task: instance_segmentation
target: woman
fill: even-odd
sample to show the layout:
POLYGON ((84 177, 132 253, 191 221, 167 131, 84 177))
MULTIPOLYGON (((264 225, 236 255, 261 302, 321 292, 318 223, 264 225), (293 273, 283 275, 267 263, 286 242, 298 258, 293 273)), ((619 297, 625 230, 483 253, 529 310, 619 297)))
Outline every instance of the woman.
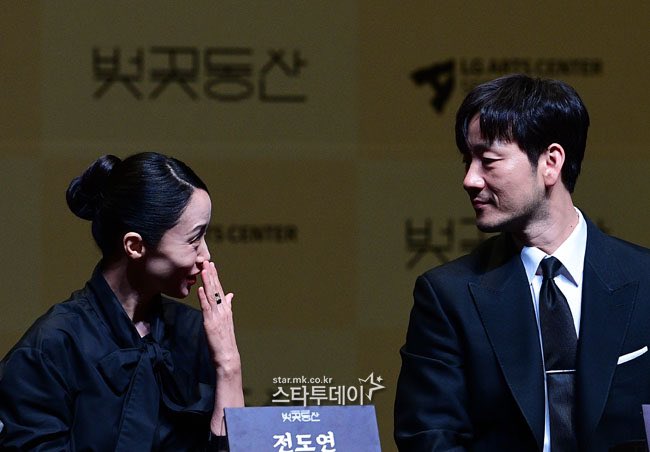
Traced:
POLYGON ((140 153, 122 160, 112 155, 100 157, 83 174, 72 181, 67 192, 68 205, 74 214, 92 222, 92 234, 103 256, 87 285, 40 318, 3 360, 0 369, 0 420, 4 425, 0 442, 0 448, 26 450, 112 450, 127 451, 162 450, 218 450, 224 447, 223 407, 243 407, 241 368, 234 332, 231 309, 232 293, 224 294, 204 238, 211 217, 211 201, 205 184, 183 162, 155 153, 140 153), (202 312, 165 297, 185 298, 200 274, 202 285, 197 290, 202 312))

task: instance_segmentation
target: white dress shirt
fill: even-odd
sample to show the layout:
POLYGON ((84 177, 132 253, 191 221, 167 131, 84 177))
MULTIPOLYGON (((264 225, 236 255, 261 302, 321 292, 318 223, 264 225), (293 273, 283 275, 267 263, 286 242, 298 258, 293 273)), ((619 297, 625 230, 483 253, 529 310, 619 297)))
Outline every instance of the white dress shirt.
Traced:
MULTIPOLYGON (((552 255, 562 263, 563 267, 554 279, 556 284, 567 300, 572 314, 577 337, 579 337, 579 330, 581 311, 582 289, 584 261, 586 249, 587 235, 586 223, 580 211, 576 209, 578 217, 578 224, 570 235, 552 255)), ((542 339, 539 324, 539 297, 542 281, 542 275, 539 266, 541 260, 549 256, 540 249, 533 247, 523 247, 520 256, 524 266, 530 287, 534 309, 537 321, 541 348, 543 353, 542 339)), ((548 399, 545 388, 545 419, 544 452, 550 452, 550 428, 548 404, 548 399)), ((545 386, 546 388, 546 378, 544 374, 545 386)))

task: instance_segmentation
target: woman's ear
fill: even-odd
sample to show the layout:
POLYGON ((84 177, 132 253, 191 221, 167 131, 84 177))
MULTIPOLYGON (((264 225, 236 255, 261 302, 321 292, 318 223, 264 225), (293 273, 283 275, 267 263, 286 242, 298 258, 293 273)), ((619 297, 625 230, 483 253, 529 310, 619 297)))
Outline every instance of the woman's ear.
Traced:
POLYGON ((127 257, 130 259, 139 259, 143 257, 146 252, 146 247, 142 238, 141 235, 135 232, 129 232, 124 235, 123 240, 123 248, 127 257))

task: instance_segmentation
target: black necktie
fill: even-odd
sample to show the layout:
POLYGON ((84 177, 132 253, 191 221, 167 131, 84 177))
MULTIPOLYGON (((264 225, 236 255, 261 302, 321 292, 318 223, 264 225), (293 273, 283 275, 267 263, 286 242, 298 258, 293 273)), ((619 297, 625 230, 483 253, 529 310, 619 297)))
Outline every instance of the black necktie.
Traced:
POLYGON ((544 355, 549 408, 551 447, 551 452, 561 452, 577 450, 574 425, 575 364, 577 348, 577 337, 571 312, 566 299, 553 280, 563 265, 554 256, 541 260, 540 266, 543 276, 543 280, 539 297, 539 313, 544 355))

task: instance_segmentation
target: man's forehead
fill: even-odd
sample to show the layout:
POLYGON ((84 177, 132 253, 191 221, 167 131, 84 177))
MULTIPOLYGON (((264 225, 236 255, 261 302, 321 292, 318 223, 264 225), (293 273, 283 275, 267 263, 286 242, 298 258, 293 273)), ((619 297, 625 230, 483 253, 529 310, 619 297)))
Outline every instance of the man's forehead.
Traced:
POLYGON ((482 130, 480 120, 480 115, 478 114, 472 118, 468 127, 467 138, 467 145, 470 151, 475 151, 482 152, 494 147, 494 146, 511 144, 516 142, 508 137, 495 137, 494 139, 490 139, 482 130))
POLYGON ((467 136, 466 140, 469 151, 480 151, 484 150, 489 149, 492 144, 491 142, 482 132, 480 125, 479 117, 475 116, 470 123, 468 130, 467 136))
POLYGON ((474 145, 483 144, 489 144, 489 140, 486 139, 485 135, 482 130, 480 122, 480 115, 476 114, 470 121, 468 125, 467 134, 467 138, 468 144, 474 145))

